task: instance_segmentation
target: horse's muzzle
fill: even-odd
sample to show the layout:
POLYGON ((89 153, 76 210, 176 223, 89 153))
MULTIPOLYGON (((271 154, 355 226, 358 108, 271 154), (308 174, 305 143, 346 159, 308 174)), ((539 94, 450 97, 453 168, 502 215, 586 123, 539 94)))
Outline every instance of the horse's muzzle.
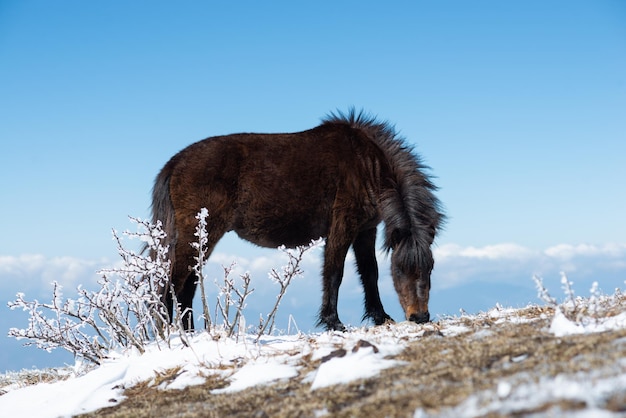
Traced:
POLYGON ((428 311, 425 312, 410 314, 409 320, 419 324, 424 323, 426 323, 430 321, 430 315, 428 311))

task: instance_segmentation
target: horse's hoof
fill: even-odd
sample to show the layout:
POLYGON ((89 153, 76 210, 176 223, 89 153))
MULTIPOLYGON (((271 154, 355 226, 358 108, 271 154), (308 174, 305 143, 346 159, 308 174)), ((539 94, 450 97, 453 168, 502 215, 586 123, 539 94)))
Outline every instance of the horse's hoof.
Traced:
POLYGON ((424 323, 426 323, 430 321, 430 315, 428 311, 426 312, 410 314, 409 321, 412 321, 419 324, 424 323))
POLYGON ((388 317, 388 319, 387 317, 382 325, 394 324, 396 323, 395 320, 394 320, 390 317, 388 317))
POLYGON ((374 320, 375 325, 377 325, 377 326, 386 324, 395 323, 395 322, 389 315, 385 314, 382 316, 376 317, 374 320))
POLYGON ((326 327, 328 331, 335 331, 346 332, 347 328, 340 322, 342 321, 332 321, 334 322, 326 323, 326 327))
POLYGON ((348 331, 346 327, 340 322, 338 323, 333 325, 330 329, 331 330, 342 332, 346 332, 348 331))
POLYGON ((328 331, 339 331, 343 332, 347 331, 346 327, 343 324, 339 319, 337 314, 332 315, 320 315, 317 325, 323 327, 328 331))

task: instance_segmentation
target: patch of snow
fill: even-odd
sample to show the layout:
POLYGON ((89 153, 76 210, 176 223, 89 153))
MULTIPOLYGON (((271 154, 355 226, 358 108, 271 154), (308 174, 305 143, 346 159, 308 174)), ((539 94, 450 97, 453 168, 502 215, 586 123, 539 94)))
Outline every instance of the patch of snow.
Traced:
POLYGON ((505 381, 502 381, 498 383, 497 390, 497 394, 499 398, 504 398, 508 397, 511 392, 512 388, 511 384, 510 383, 505 381))
POLYGON ((188 371, 184 371, 171 382, 165 382, 159 385, 159 389, 166 390, 170 389, 173 390, 181 390, 189 386, 199 385, 204 383, 207 380, 202 375, 188 371))
POLYGON ((471 331, 471 328, 468 327, 464 325, 460 325, 456 324, 455 325, 451 325, 441 330, 442 334, 447 337, 455 336, 467 333, 471 331))
POLYGON ((311 390, 315 390, 320 388, 338 384, 346 383, 358 379, 371 377, 377 375, 382 370, 402 364, 403 362, 385 359, 380 352, 376 353, 372 347, 362 348, 355 352, 347 352, 344 356, 331 358, 331 359, 321 364, 312 380, 311 390))
POLYGON ((550 326, 549 331, 557 337, 569 335, 581 334, 585 332, 585 330, 583 326, 568 319, 563 313, 560 309, 556 309, 555 313, 550 326))
POLYGON ((274 359, 264 359, 259 361, 254 361, 246 364, 230 377, 230 385, 224 388, 213 390, 213 394, 236 392, 252 387, 269 383, 277 380, 290 378, 298 375, 297 367, 283 363, 274 359))
POLYGON ((549 330, 549 331, 557 337, 580 334, 601 332, 626 328, 626 311, 615 316, 606 318, 584 318, 579 322, 575 322, 566 317, 560 308, 556 308, 549 330))
POLYGON ((121 390, 117 385, 123 380, 127 370, 127 364, 123 362, 115 362, 98 368, 81 377, 53 383, 43 383, 9 392, 0 397, 0 410, 3 417, 20 416, 55 417, 72 415, 114 405, 109 400, 113 398, 118 400, 122 399, 121 390))

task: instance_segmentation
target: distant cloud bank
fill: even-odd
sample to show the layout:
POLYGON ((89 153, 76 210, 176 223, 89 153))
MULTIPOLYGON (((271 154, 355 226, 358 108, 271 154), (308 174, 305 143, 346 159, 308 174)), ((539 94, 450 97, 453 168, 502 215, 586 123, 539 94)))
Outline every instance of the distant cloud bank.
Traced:
POLYGON ((592 276, 601 283, 607 274, 613 278, 622 275, 622 286, 626 276, 626 244, 613 244, 597 245, 581 244, 577 245, 561 244, 540 251, 531 249, 512 243, 506 243, 481 247, 464 247, 453 244, 442 245, 434 250, 436 264, 435 268, 440 287, 449 288, 478 280, 489 281, 498 281, 517 280, 520 275, 552 275, 557 276, 560 271, 588 279, 592 276))
POLYGON ((0 256, 0 289, 10 289, 16 291, 27 291, 35 289, 45 289, 45 294, 50 293, 50 283, 57 281, 67 288, 73 288, 80 284, 85 285, 93 284, 97 279, 96 271, 111 263, 106 260, 89 260, 72 257, 47 257, 37 254, 25 254, 18 256, 0 256))
POLYGON ((610 258, 622 259, 623 262, 626 255, 626 244, 607 244, 602 246, 598 246, 583 244, 575 245, 561 244, 559 245, 548 248, 545 252, 547 256, 559 259, 571 259, 578 256, 589 257, 600 256, 610 258))
POLYGON ((574 245, 568 244, 561 244, 550 247, 543 251, 535 251, 514 243, 504 243, 480 247, 464 247, 454 244, 448 244, 435 248, 434 253, 437 260, 444 261, 451 258, 459 257, 481 259, 527 259, 542 255, 550 258, 566 260, 581 256, 586 257, 590 257, 597 256, 615 258, 622 258, 626 257, 626 244, 607 244, 600 246, 585 244, 574 245))
MULTIPOLYGON (((433 248, 436 262, 433 274, 434 285, 444 290, 481 281, 497 282, 518 281, 520 277, 529 278, 534 274, 558 277, 558 272, 563 271, 571 275, 588 278, 593 277, 601 283, 607 275, 621 281, 622 288, 626 277, 626 244, 586 245, 561 244, 542 250, 535 250, 513 243, 505 243, 480 247, 446 244, 433 248)), ((86 287, 94 284, 98 278, 96 271, 103 268, 111 267, 116 263, 109 260, 88 260, 71 257, 47 257, 35 254, 27 254, 18 256, 0 256, 0 289, 19 291, 40 288, 50 290, 49 284, 56 279, 67 289, 73 289, 80 284, 86 287)), ((247 271, 254 277, 266 278, 270 268, 278 268, 285 264, 286 256, 278 251, 265 251, 255 254, 229 254, 221 252, 215 253, 208 264, 209 274, 211 282, 222 275, 221 267, 236 263, 234 274, 241 274, 247 271)), ((319 277, 323 252, 318 249, 307 255, 303 263, 305 275, 319 277)), ((389 259, 382 251, 379 255, 381 286, 392 290, 391 283, 383 283, 384 278, 389 276, 389 259)), ((351 254, 346 261, 345 281, 357 280, 351 254)), ((255 280, 258 289, 272 284, 265 280, 255 280)))

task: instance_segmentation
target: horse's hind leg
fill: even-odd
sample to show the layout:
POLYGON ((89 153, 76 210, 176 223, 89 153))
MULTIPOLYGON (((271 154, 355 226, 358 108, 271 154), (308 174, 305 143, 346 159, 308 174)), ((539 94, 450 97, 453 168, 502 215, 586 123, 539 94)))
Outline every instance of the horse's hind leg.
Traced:
POLYGON ((177 314, 180 313, 183 327, 186 330, 194 328, 192 311, 191 310, 197 280, 192 270, 195 263, 193 257, 193 250, 190 243, 188 234, 179 234, 179 239, 175 246, 175 259, 173 260, 172 277, 173 291, 175 295, 175 301, 171 293, 171 288, 168 297, 168 301, 173 300, 168 306, 171 320, 173 322, 177 314), (172 302, 177 302, 178 306, 174 307, 172 302))
POLYGON ((355 240, 353 244, 353 248, 356 260, 357 268, 359 272, 364 291, 364 299, 365 311, 364 318, 371 318, 377 326, 388 320, 392 320, 390 316, 385 312, 380 298, 378 286, 378 269, 375 251, 376 232, 376 228, 371 228, 360 232, 355 240))
MULTIPOLYGON (((197 250, 192 247, 191 243, 195 242, 199 239, 194 235, 195 231, 195 224, 192 228, 191 223, 181 231, 180 229, 175 249, 175 259, 173 267, 172 278, 177 301, 179 305, 183 327, 186 330, 194 329, 192 305, 198 281, 198 277, 194 272, 194 267, 197 262, 194 257, 198 256, 197 250)), ((223 224, 216 222, 211 222, 210 217, 207 221, 207 242, 205 248, 205 255, 207 260, 218 241, 226 232, 223 224)), ((195 221, 195 216, 190 218, 195 221)))

